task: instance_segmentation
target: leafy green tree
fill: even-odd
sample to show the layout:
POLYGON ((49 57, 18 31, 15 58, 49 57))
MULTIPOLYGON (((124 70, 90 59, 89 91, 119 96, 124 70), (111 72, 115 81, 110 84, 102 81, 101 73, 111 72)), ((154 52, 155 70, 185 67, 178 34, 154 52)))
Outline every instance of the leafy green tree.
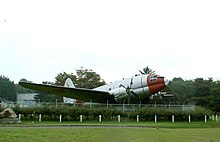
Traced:
POLYGON ((217 81, 212 83, 211 92, 209 96, 208 97, 208 101, 209 103, 207 105, 209 108, 216 112, 220 112, 220 81, 217 81))
POLYGON ((102 77, 91 69, 84 69, 82 66, 81 68, 76 70, 76 76, 77 76, 76 80, 75 84, 76 82, 77 87, 84 88, 86 88, 91 89, 105 84, 105 81, 102 79, 100 78, 102 77))
POLYGON ((183 93, 185 88, 184 81, 182 78, 175 78, 169 83, 169 87, 174 95, 176 99, 176 101, 179 105, 180 104, 184 103, 183 95, 184 95, 183 93))
POLYGON ((16 88, 14 84, 14 82, 10 81, 9 78, 8 78, 4 76, 0 76, 0 98, 1 98, 11 101, 16 101, 17 96, 16 95, 16 88))
POLYGON ((212 78, 209 78, 209 80, 205 80, 202 78, 197 78, 195 79, 193 84, 195 89, 194 90, 194 96, 198 97, 202 97, 207 96, 210 94, 211 84, 213 82, 212 78))
POLYGON ((212 78, 207 79, 209 80, 205 80, 202 78, 196 78, 193 83, 194 90, 193 91, 193 96, 189 99, 192 100, 195 102, 196 102, 197 105, 206 106, 207 106, 208 102, 209 104, 208 99, 209 94, 210 96, 211 90, 211 86, 213 81, 212 78))
POLYGON ((82 66, 80 69, 76 69, 76 75, 72 73, 65 73, 67 72, 59 73, 55 78, 55 84, 58 85, 64 85, 66 79, 69 78, 73 81, 76 87, 81 88, 86 88, 91 89, 105 84, 105 82, 102 78, 101 80, 101 76, 95 72, 91 69, 84 69, 82 66))

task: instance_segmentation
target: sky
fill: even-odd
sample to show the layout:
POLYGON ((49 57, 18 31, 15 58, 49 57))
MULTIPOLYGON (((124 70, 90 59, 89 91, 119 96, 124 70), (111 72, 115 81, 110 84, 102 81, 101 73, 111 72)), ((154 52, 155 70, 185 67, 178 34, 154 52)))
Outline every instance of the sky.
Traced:
POLYGON ((220 46, 220 0, 112 0, 18 0, 0 0, 0 75, 6 76, 16 83, 18 83, 20 79, 25 78, 36 83, 41 83, 44 81, 49 81, 54 82, 57 74, 64 72, 71 73, 75 73, 75 70, 80 68, 91 69, 100 75, 107 83, 133 76, 145 67, 148 66, 158 74, 166 77, 171 80, 175 77, 181 77, 184 79, 193 79, 200 77, 206 79, 211 76, 214 80, 220 80, 220 67, 218 63, 220 60, 219 52, 220 46))

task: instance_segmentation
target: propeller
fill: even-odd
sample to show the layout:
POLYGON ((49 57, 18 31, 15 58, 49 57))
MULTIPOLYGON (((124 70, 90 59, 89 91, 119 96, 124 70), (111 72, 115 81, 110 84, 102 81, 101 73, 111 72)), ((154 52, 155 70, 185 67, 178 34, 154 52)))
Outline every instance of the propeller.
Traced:
POLYGON ((118 87, 122 87, 126 89, 125 90, 128 95, 128 102, 127 100, 128 104, 130 104, 131 96, 132 95, 137 96, 137 95, 133 90, 132 88, 131 90, 131 87, 133 83, 133 78, 131 78, 130 86, 125 87, 123 84, 119 84, 121 85, 118 87))

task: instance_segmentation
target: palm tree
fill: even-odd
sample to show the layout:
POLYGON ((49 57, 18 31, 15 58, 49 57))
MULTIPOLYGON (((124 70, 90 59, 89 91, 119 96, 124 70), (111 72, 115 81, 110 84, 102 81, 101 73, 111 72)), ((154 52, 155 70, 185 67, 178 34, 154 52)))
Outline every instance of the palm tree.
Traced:
POLYGON ((139 71, 142 75, 151 74, 155 74, 155 71, 154 71, 147 66, 148 67, 143 68, 143 71, 139 70, 139 71))

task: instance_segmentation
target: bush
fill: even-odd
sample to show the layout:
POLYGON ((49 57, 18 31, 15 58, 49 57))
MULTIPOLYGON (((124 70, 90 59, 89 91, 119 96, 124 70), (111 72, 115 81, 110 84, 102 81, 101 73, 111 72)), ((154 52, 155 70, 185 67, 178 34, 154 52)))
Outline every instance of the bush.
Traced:
POLYGON ((16 114, 22 114, 22 119, 25 120, 38 120, 39 114, 41 114, 42 118, 42 120, 59 120, 59 116, 62 115, 62 120, 67 121, 79 121, 80 114, 81 115, 83 115, 83 120, 98 120, 99 115, 102 115, 102 119, 105 120, 113 120, 118 117, 116 116, 120 115, 122 119, 131 120, 136 120, 138 114, 139 116, 139 120, 142 121, 154 121, 154 118, 156 114, 157 116, 157 120, 160 121, 171 121, 172 119, 172 115, 176 116, 175 117, 175 121, 188 121, 188 117, 190 114, 191 118, 191 121, 200 121, 204 120, 205 115, 209 116, 213 113, 211 111, 200 107, 198 108, 194 111, 184 111, 172 110, 157 108, 148 108, 150 107, 140 109, 140 110, 128 112, 124 112, 116 109, 108 108, 98 108, 94 109, 84 108, 77 108, 65 106, 66 107, 58 108, 45 107, 27 108, 18 108, 20 107, 13 108, 16 114))

